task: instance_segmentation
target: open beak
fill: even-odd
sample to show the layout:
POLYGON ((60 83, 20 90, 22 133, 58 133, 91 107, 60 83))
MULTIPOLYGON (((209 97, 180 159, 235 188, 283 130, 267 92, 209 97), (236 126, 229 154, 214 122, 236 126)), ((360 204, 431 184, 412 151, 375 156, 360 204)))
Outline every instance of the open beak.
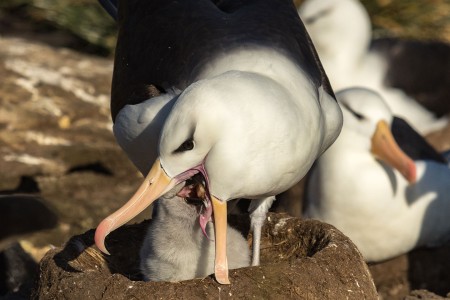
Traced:
MULTIPOLYGON (((182 176, 178 176, 171 178, 167 175, 161 166, 159 157, 153 165, 147 176, 142 184, 128 202, 118 210, 103 220, 98 226, 95 233, 95 243, 99 250, 106 254, 109 254, 105 246, 105 239, 108 234, 126 223, 136 216, 157 199, 172 189, 177 184, 196 172, 187 172, 182 176)), ((213 207, 215 236, 215 276, 217 281, 221 284, 230 284, 228 276, 228 268, 226 248, 227 228, 227 208, 226 201, 221 201, 211 195, 210 196, 213 207)))
POLYGON ((403 176, 409 183, 414 183, 416 180, 416 167, 412 159, 402 151, 396 142, 389 128, 388 124, 384 121, 379 121, 377 125, 376 131, 372 137, 372 146, 371 150, 374 155, 379 159, 383 161, 399 171, 403 176))
POLYGON ((109 254, 104 244, 106 236, 111 232, 129 221, 150 205, 157 199, 173 188, 178 182, 169 177, 162 168, 160 163, 160 159, 158 158, 153 165, 147 176, 142 184, 128 202, 118 210, 103 220, 98 226, 95 233, 95 243, 100 250, 105 254, 109 254))

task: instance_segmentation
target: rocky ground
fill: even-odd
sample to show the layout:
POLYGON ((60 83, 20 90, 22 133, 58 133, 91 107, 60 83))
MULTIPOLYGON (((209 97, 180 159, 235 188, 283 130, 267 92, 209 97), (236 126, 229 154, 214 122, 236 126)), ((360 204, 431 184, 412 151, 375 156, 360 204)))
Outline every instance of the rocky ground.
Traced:
MULTIPOLYGON (((141 176, 126 158, 116 144, 112 134, 109 112, 109 95, 112 70, 112 60, 90 56, 62 48, 53 48, 49 46, 11 37, 0 37, 0 171, 0 270, 15 272, 20 267, 27 271, 15 277, 23 279, 19 282, 8 280, 9 273, 0 273, 0 295, 6 295, 10 298, 29 298, 34 282, 32 276, 36 270, 36 264, 50 248, 60 247, 74 235, 79 235, 95 227, 103 217, 123 204, 139 185, 141 176)), ((435 249, 421 249, 386 262, 369 266, 381 299, 402 299, 409 294, 408 299, 442 299, 450 290, 450 246, 445 246, 435 249)), ((129 281, 137 278, 126 274, 128 270, 120 269, 115 276, 109 273, 106 279, 123 287, 131 282, 135 286, 145 286, 142 282, 129 281)), ((430 136, 430 141, 442 150, 450 148, 450 127, 430 136)), ((70 254, 70 243, 63 247, 51 250, 44 261, 47 265, 58 262, 49 258, 58 253, 70 254)), ((205 284, 204 293, 218 288, 209 278, 199 284, 205 284)), ((57 287, 58 279, 47 276, 55 281, 45 281, 47 291, 57 287)), ((115 290, 109 290, 109 298, 124 298, 115 290)), ((89 249, 92 231, 82 238, 89 249)), ((297 187, 292 194, 286 193, 285 198, 301 193, 301 187, 297 187)), ((292 295, 296 295, 309 286, 298 286, 292 295)), ((242 278, 250 274, 244 271, 236 273, 237 278, 242 278)), ((161 284, 159 288, 166 289, 177 289, 172 285, 161 284)), ((151 214, 147 211, 136 220, 141 221, 151 214)), ((93 249, 85 254, 99 256, 93 249)), ((80 268, 80 260, 76 260, 76 268, 80 268)), ((263 264, 259 270, 269 270, 263 264)), ((44 291, 41 283, 37 291, 44 291)), ((87 259, 85 267, 92 266, 87 259)), ((372 294, 366 294, 368 299, 373 298, 372 294)), ((65 262, 70 262, 65 255, 65 262)))

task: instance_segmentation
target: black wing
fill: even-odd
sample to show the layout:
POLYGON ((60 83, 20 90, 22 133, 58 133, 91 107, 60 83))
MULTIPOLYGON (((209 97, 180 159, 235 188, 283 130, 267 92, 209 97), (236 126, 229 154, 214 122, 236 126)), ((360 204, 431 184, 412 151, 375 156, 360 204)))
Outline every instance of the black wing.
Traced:
POLYGON ((395 139, 403 151, 414 160, 430 160, 441 163, 446 164, 448 163, 446 158, 440 154, 418 133, 403 119, 398 117, 394 117, 391 127, 392 132, 395 139))
POLYGON ((113 119, 122 107, 127 104, 135 104, 149 98, 149 86, 152 85, 162 91, 172 87, 182 90, 188 86, 202 70, 203 66, 215 56, 241 46, 265 46, 277 49, 287 54, 303 68, 317 86, 323 86, 330 95, 334 95, 330 85, 309 37, 291 0, 278 0, 264 1, 256 0, 238 1, 185 0, 181 1, 167 0, 120 0, 118 4, 118 16, 119 30, 113 77, 111 110, 113 119))
POLYGON ((105 10, 113 19, 117 21, 118 14, 117 5, 117 0, 98 0, 99 2, 105 10))

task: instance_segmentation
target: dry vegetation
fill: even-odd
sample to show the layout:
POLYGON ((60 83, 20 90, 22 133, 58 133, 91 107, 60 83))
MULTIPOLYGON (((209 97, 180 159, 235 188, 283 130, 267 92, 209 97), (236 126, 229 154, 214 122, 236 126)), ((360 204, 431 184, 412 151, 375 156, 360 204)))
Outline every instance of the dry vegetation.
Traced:
MULTIPOLYGON (((105 13, 96 0, 9 0, 0 2, 0 20, 7 15, 17 15, 21 21, 30 23, 45 30, 60 30, 77 37, 98 49, 98 53, 110 55, 114 50, 116 29, 113 20, 105 13)), ((398 36, 423 39, 434 39, 450 41, 450 0, 361 0, 366 6, 372 18, 375 36, 398 36)), ((298 5, 305 0, 293 0, 298 5)))
POLYGON ((362 0, 368 9, 370 13, 374 27, 375 36, 381 36, 392 35, 412 38, 445 40, 450 42, 450 0, 400 0, 362 0))

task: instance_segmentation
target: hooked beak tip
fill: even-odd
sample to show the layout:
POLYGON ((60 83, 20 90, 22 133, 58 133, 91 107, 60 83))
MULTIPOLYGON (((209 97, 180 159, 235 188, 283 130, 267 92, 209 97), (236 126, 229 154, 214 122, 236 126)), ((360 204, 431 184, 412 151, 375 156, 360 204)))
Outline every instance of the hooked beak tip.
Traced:
POLYGON ((105 243, 105 239, 107 235, 111 232, 111 229, 113 225, 110 219, 107 218, 100 223, 95 232, 95 234, 94 238, 95 244, 99 250, 105 254, 110 255, 109 251, 106 248, 105 243))

